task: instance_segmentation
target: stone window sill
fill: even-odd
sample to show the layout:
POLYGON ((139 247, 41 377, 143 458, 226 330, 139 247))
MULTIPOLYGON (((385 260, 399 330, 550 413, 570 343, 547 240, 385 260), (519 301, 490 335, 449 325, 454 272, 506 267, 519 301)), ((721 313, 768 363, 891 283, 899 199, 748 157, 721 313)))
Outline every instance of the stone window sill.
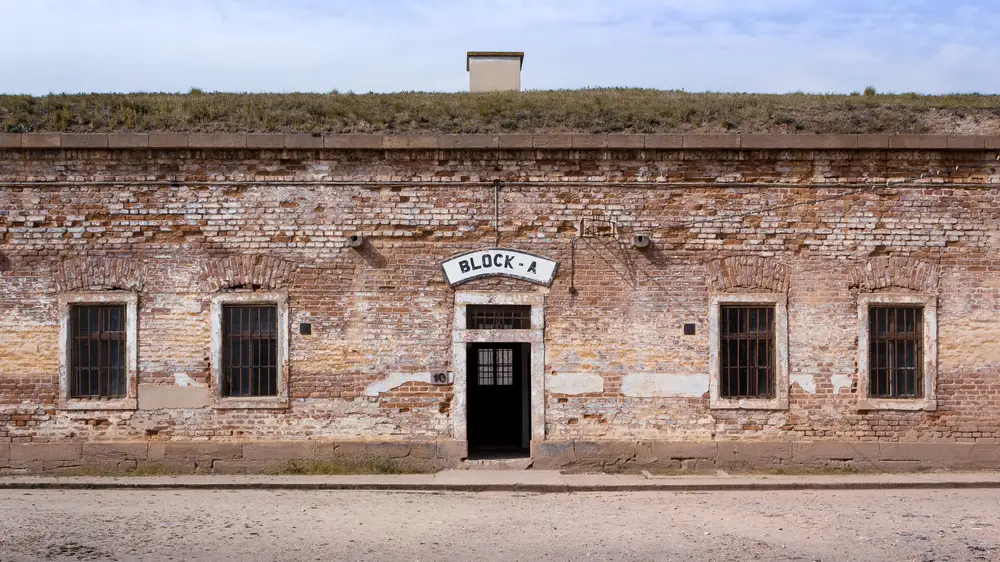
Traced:
POLYGON ((710 409, 715 410, 723 410, 727 409, 734 410, 788 410, 788 401, 786 396, 772 399, 731 399, 719 398, 711 400, 710 409))
POLYGON ((62 399, 57 406, 58 410, 80 411, 83 410, 136 410, 138 406, 136 398, 125 398, 121 399, 62 399))
POLYGON ((858 403, 858 410, 865 411, 935 411, 937 408, 937 401, 930 399, 861 399, 858 403))
POLYGON ((211 406, 216 409, 287 409, 289 406, 289 400, 277 397, 265 397, 263 398, 218 398, 211 406))

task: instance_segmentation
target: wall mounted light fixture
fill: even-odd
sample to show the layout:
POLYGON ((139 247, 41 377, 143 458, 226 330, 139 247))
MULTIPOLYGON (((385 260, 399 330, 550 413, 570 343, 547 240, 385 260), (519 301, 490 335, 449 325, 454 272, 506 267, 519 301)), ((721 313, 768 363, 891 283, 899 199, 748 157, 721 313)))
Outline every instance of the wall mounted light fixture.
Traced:
POLYGON ((649 235, 645 234, 634 234, 632 240, 633 246, 640 249, 644 249, 650 246, 651 242, 649 235))

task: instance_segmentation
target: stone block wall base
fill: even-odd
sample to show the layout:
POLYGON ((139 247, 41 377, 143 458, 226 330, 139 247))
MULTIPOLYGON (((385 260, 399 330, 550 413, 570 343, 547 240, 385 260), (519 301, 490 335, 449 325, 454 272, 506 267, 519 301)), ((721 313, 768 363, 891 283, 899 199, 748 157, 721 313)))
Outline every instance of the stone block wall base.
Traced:
MULTIPOLYGON (((69 442, 0 444, 0 474, 158 474, 162 473, 237 474, 307 474, 339 469, 348 472, 431 471, 461 466, 467 450, 466 442, 450 440, 416 440, 412 441, 335 441, 231 442, 227 441, 69 442)), ((533 441, 531 450, 534 469, 623 471, 628 470, 706 470, 839 469, 866 471, 973 470, 1000 470, 1000 444, 984 442, 970 443, 942 442, 834 442, 748 441, 672 442, 648 441, 533 441)))
POLYGON ((464 456, 466 443, 452 440, 421 440, 417 441, 285 441, 281 442, 177 441, 11 443, 0 444, 0 475, 31 474, 76 475, 153 474, 321 474, 329 471, 360 472, 433 471, 458 466, 464 456))
POLYGON ((964 470, 1000 470, 1000 444, 986 442, 968 443, 946 442, 862 442, 726 441, 695 442, 623 441, 545 441, 532 444, 533 467, 537 469, 608 470, 646 469, 698 470, 841 469, 865 471, 911 471, 941 469, 964 470))

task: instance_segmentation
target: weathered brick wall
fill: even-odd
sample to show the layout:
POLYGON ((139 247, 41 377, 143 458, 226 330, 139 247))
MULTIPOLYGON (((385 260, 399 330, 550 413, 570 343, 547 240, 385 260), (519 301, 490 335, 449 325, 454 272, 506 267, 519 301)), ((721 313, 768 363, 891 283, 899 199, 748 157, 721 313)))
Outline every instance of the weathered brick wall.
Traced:
POLYGON ((548 376, 599 377, 604 391, 588 387, 546 397, 546 433, 552 440, 790 440, 885 441, 939 440, 994 443, 1000 435, 1000 242, 1000 169, 994 165, 939 175, 923 184, 859 191, 861 186, 995 158, 997 153, 979 150, 271 150, 32 150, 0 149, 0 327, 0 441, 19 443, 56 440, 446 438, 451 434, 452 387, 412 382, 373 395, 365 389, 387 378, 450 364, 453 294, 442 277, 439 261, 458 252, 493 245, 494 179, 502 179, 500 245, 533 251, 561 262, 551 290, 509 280, 476 281, 462 288, 546 292, 546 367, 548 376), (291 327, 291 407, 285 411, 193 409, 67 412, 54 410, 58 389, 56 294, 66 260, 115 257, 126 262, 140 287, 139 387, 211 384, 209 300, 219 286, 219 260, 250 254, 279 258, 295 267, 288 279, 291 327), (663 375, 706 375, 708 368, 708 301, 710 292, 788 288, 791 402, 787 411, 710 411, 707 396, 683 396, 647 382, 663 375), (938 410, 932 412, 866 412, 857 410, 857 296, 860 290, 911 292, 907 263, 938 276, 933 289, 939 296, 938 410), (759 257, 770 279, 748 283, 719 276, 720 258, 759 257), (909 258, 887 284, 858 271, 887 258, 909 258), (650 233, 653 247, 640 252, 629 244, 632 233, 650 233), (599 235, 574 241, 580 219, 589 219, 599 235), (363 232, 368 241, 359 251, 346 246, 346 235, 363 232), (313 335, 298 335, 298 322, 312 322, 313 335), (696 336, 682 335, 684 323, 696 323, 696 336), (766 206, 773 210, 725 220, 766 206), (615 234, 599 229, 613 221, 615 234))

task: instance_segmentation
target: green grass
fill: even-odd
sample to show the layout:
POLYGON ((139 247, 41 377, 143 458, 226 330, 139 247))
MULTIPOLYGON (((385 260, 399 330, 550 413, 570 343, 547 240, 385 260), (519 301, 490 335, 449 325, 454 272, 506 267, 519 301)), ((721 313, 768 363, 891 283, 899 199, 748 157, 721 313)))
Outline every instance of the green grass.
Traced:
POLYGON ((302 94, 258 94, 206 93, 194 88, 189 94, 55 94, 41 97, 0 95, 0 132, 111 132, 116 131, 402 133, 607 132, 648 133, 662 132, 737 133, 787 132, 794 133, 935 133, 966 132, 970 125, 994 132, 1000 120, 1000 96, 972 94, 936 96, 879 93, 871 86, 861 95, 694 93, 641 89, 598 89, 488 93, 302 94))
POLYGON ((292 460, 277 468, 266 473, 272 475, 352 475, 411 474, 422 473, 418 469, 398 463, 391 459, 379 457, 368 457, 352 460, 334 461, 312 460, 292 460))

